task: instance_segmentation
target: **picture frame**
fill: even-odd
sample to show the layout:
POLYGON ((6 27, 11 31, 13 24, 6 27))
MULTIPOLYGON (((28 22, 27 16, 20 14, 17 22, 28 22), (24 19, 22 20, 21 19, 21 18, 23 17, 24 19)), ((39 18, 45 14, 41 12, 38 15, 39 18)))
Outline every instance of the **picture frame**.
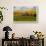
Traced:
POLYGON ((19 22, 28 22, 37 21, 38 9, 38 7, 36 6, 30 7, 20 6, 22 7, 17 6, 19 7, 14 7, 13 10, 13 21, 16 22, 16 21, 19 22))

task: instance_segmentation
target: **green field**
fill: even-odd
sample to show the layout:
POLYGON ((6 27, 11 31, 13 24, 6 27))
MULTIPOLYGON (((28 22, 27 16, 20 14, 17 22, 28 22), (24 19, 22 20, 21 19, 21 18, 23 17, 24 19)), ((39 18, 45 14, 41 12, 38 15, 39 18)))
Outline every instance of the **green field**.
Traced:
POLYGON ((14 21, 36 21, 36 17, 32 16, 15 16, 14 14, 14 19, 13 17, 14 21))

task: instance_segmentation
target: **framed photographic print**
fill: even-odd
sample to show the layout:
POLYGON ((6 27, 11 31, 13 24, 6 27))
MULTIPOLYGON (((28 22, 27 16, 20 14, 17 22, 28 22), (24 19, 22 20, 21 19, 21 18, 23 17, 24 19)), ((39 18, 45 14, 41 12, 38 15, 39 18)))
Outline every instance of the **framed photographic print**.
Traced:
POLYGON ((32 7, 27 7, 23 6, 21 7, 17 6, 19 7, 14 7, 13 14, 13 20, 16 21, 36 21, 37 19, 38 8, 36 6, 32 7))

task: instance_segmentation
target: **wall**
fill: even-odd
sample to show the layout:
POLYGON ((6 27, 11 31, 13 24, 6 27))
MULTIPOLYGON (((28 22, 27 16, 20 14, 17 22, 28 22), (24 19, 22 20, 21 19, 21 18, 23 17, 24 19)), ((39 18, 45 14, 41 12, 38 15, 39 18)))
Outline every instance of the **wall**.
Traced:
MULTIPOLYGON (((3 12, 4 19, 2 23, 0 23, 0 45, 1 46, 1 42, 2 40, 1 39, 5 37, 4 36, 3 27, 9 25, 12 29, 14 31, 10 32, 10 37, 12 33, 15 32, 16 33, 16 37, 23 37, 21 36, 25 37, 29 37, 32 33, 33 35, 33 29, 35 31, 39 31, 43 32, 43 33, 45 36, 46 37, 46 7, 45 3, 46 5, 46 0, 0 0, 0 6, 2 6, 7 7, 8 11, 6 10, 2 10, 3 12), (13 22, 13 6, 23 6, 21 5, 25 6, 29 6, 27 7, 32 6, 37 6, 39 8, 39 12, 37 20, 39 21, 37 22, 13 22)), ((46 44, 46 39, 45 37, 45 46, 46 44)))

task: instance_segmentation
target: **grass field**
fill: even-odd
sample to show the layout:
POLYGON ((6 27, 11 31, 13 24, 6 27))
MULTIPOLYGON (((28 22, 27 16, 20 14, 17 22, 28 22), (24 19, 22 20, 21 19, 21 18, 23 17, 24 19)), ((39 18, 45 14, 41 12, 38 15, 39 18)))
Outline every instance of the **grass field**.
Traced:
POLYGON ((36 21, 36 17, 32 16, 15 16, 14 14, 14 19, 13 17, 14 21, 36 21))

